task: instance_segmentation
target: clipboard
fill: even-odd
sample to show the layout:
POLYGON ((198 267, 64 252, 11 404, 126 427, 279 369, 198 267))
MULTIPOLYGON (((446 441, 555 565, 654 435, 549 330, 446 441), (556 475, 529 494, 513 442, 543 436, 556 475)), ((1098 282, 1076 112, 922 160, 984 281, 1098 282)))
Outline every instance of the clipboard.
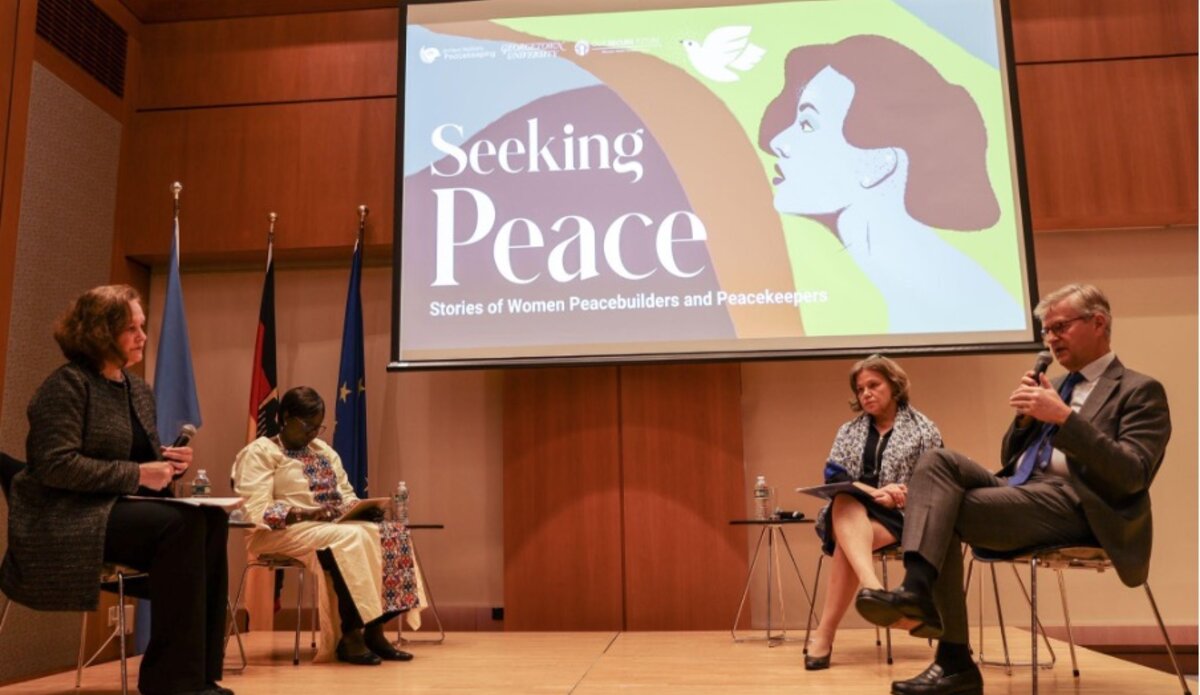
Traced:
POLYGON ((386 511, 387 507, 391 500, 387 497, 376 497, 357 500, 356 504, 339 517, 333 522, 338 523, 346 521, 351 521, 362 520, 363 516, 370 510, 377 509, 382 509, 386 511))
POLYGON ((796 488, 796 492, 831 500, 838 494, 849 494, 863 501, 874 502, 874 498, 866 486, 858 482, 838 482, 814 486, 796 488))

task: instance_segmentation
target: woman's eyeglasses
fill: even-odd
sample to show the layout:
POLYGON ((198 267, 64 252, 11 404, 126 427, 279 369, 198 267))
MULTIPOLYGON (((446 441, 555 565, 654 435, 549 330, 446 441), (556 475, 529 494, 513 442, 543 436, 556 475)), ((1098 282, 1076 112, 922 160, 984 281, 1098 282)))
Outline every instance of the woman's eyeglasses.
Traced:
POLYGON ((326 425, 320 423, 314 424, 307 423, 303 420, 299 419, 295 419, 290 421, 297 423, 299 427, 306 435, 313 436, 317 436, 325 432, 327 428, 326 425))

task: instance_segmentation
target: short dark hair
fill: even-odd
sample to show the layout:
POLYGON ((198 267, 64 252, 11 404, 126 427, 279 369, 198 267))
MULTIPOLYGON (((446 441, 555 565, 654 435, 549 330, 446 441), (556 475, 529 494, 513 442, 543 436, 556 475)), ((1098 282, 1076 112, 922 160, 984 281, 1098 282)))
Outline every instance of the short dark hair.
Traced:
POLYGON ((287 417, 305 418, 325 414, 325 404, 322 398, 316 390, 307 386, 298 386, 288 390, 281 398, 278 413, 278 420, 281 427, 287 417))
POLYGON ((909 378, 899 364, 889 358, 876 353, 854 364, 850 372, 849 379, 850 386, 853 396, 849 403, 852 410, 857 413, 862 411, 862 407, 858 400, 857 391, 857 378, 862 371, 867 370, 876 372, 889 383, 898 406, 902 407, 907 405, 909 401, 909 378))
POLYGON ((127 356, 122 353, 118 345, 118 336, 125 330, 132 318, 131 303, 140 301, 140 294, 130 285, 104 285, 85 291, 76 298, 69 309, 59 318, 55 326, 54 337, 65 357, 72 362, 81 363, 99 371, 107 361, 120 362, 123 367, 127 356))

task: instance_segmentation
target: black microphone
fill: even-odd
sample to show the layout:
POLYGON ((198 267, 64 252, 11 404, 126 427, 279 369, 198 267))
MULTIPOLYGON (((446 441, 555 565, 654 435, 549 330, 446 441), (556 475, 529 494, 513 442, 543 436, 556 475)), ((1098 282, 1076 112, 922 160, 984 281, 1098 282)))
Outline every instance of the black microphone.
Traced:
MULTIPOLYGON (((1038 353, 1033 370, 1033 376, 1034 380, 1040 383, 1040 378, 1047 370, 1053 360, 1051 352, 1047 350, 1043 350, 1038 353)), ((191 427, 189 424, 184 427, 191 427)), ((194 428, 191 429, 194 433, 194 428)))
POLYGON ((195 426, 189 423, 182 424, 182 426, 178 435, 175 440, 171 443, 170 447, 183 447, 188 445, 197 432, 197 430, 195 426))
MULTIPOLYGON (((1044 350, 1038 353, 1032 370, 1034 381, 1040 384, 1040 380, 1054 359, 1050 351, 1044 350)), ((1026 427, 1035 419, 1030 415, 1022 415, 1018 417, 1017 427, 1022 428, 1026 427)))

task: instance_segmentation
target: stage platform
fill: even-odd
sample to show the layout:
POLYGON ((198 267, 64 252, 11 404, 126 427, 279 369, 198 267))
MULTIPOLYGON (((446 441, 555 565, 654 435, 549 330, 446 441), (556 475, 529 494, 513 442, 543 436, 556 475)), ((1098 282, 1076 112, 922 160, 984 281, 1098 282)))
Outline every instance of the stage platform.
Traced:
MULTIPOLYGON (((230 672, 222 684, 240 695, 325 695, 331 692, 399 695, 404 693, 593 694, 609 693, 711 695, 801 693, 809 695, 889 692, 890 680, 914 676, 931 660, 933 652, 927 643, 902 634, 894 635, 895 664, 889 667, 871 629, 850 629, 840 632, 830 671, 805 672, 800 641, 769 647, 763 642, 733 643, 728 632, 575 632, 566 633, 476 632, 450 633, 442 645, 408 645, 416 660, 370 667, 335 664, 291 663, 292 632, 255 633, 245 636, 250 666, 242 673, 230 672)), ((1082 677, 1073 679, 1066 642, 1052 642, 1060 660, 1052 670, 1040 672, 1040 692, 1079 695, 1124 693, 1177 695, 1181 692, 1175 676, 1084 649, 1077 650, 1082 677)), ((120 692, 118 663, 112 662, 86 669, 82 689, 74 689, 74 673, 66 673, 0 688, 5 695, 47 695, 51 694, 110 695, 120 692)), ((1030 692, 1029 668, 1016 668, 1010 677, 1003 668, 984 667, 985 691, 991 695, 1030 692)), ((1017 658, 1028 655, 1028 631, 1010 630, 1017 658)), ((984 636, 988 657, 999 657, 999 632, 994 630, 984 636)), ((131 693, 136 681, 137 659, 131 661, 131 693)), ((787 636, 803 637, 802 629, 787 636)))

